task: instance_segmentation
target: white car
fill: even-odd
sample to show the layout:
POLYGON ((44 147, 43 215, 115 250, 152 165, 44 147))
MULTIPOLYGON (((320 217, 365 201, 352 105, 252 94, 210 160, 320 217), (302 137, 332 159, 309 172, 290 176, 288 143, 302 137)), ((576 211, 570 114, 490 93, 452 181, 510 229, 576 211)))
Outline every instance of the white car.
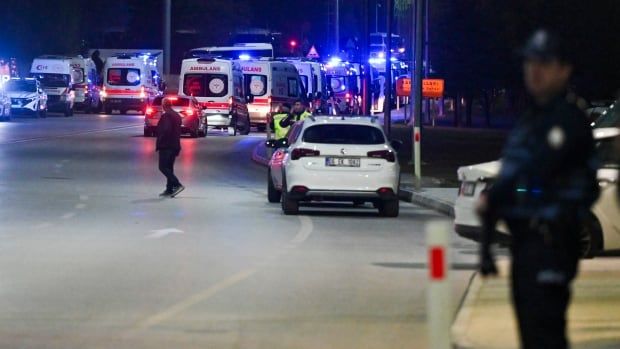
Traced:
MULTIPOLYGON (((620 210, 618 186, 619 171, 618 156, 614 143, 620 134, 620 129, 616 127, 608 128, 594 128, 593 133, 601 166, 597 171, 597 175, 600 187, 600 196, 591 209, 592 213, 591 220, 583 233, 583 255, 592 256, 600 252, 620 250, 620 210)), ((459 180, 461 184, 455 204, 455 231, 461 236, 476 240, 480 237, 482 230, 481 223, 475 211, 480 194, 491 185, 498 174, 500 169, 500 161, 496 161, 475 165, 462 167, 457 170, 459 180)), ((502 240, 509 239, 507 227, 503 222, 499 222, 496 228, 496 235, 502 240)))
POLYGON ((398 193, 400 174, 400 168, 396 153, 401 144, 397 141, 389 142, 375 118, 365 117, 341 118, 320 116, 308 118, 294 125, 289 132, 287 139, 266 141, 268 146, 276 149, 269 163, 268 186, 268 202, 281 202, 283 212, 288 215, 299 213, 299 202, 320 201, 349 201, 357 205, 372 202, 382 215, 388 217, 396 217, 399 213, 398 193))
POLYGON ((15 78, 8 81, 4 84, 4 90, 11 100, 11 110, 13 115, 18 114, 29 114, 41 117, 45 117, 47 113, 47 95, 43 90, 40 84, 36 79, 26 78, 15 78))

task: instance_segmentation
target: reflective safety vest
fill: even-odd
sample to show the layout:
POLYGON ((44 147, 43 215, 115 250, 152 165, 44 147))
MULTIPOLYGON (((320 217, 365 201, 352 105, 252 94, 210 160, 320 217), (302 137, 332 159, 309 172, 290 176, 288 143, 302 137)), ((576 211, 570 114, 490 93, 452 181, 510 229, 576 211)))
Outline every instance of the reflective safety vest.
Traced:
POLYGON ((280 113, 273 116, 274 125, 274 129, 275 139, 278 140, 286 137, 287 133, 288 133, 289 127, 284 127, 280 126, 280 121, 281 121, 288 117, 288 114, 284 113, 280 113))

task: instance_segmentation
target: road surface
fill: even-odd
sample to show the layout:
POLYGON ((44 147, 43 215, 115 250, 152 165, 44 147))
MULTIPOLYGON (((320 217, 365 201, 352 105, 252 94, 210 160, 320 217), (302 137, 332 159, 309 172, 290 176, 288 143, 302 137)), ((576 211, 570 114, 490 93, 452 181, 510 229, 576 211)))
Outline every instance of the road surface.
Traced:
MULTIPOLYGON (((9 123, 0 123, 0 348, 298 348, 426 348, 425 305, 426 261, 424 226, 428 221, 449 219, 429 210, 403 203, 399 219, 380 218, 370 206, 354 210, 346 206, 316 205, 302 208, 301 216, 283 216, 279 206, 266 203, 266 170, 250 160, 253 148, 265 136, 229 137, 214 131, 205 139, 182 139, 183 152, 177 162, 177 174, 187 189, 175 199, 158 199, 158 195, 164 188, 164 177, 158 172, 153 138, 143 138, 140 115, 77 115, 71 118, 17 119, 9 123)), ((476 254, 475 244, 454 236, 452 256, 454 263, 452 309, 456 309, 471 276, 476 254)))

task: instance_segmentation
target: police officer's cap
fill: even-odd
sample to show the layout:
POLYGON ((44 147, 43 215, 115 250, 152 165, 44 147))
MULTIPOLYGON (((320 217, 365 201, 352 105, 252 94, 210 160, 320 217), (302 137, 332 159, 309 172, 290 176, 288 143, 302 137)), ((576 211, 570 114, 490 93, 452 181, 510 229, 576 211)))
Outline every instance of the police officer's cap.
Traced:
POLYGON ((533 34, 519 52, 522 58, 526 60, 534 60, 547 61, 558 60, 565 63, 571 63, 572 59, 564 41, 556 34, 545 29, 540 29, 533 33, 533 34))

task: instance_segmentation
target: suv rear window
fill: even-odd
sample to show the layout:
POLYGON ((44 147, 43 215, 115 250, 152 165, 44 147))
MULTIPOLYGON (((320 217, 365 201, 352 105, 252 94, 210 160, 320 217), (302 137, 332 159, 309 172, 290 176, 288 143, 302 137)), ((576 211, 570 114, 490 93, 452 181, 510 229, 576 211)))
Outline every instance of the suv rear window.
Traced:
POLYGON ((224 74, 187 74, 184 76, 183 89, 183 94, 196 97, 224 97, 228 95, 228 76, 224 74))
POLYGON ((131 68, 110 68, 107 72, 107 84, 115 86, 115 85, 122 86, 138 86, 140 83, 140 70, 131 68))
POLYGON ((318 125, 310 127, 303 133, 303 141, 308 143, 327 144, 349 144, 368 145, 385 144, 385 138, 381 130, 371 126, 357 125, 336 124, 328 125, 318 125))

